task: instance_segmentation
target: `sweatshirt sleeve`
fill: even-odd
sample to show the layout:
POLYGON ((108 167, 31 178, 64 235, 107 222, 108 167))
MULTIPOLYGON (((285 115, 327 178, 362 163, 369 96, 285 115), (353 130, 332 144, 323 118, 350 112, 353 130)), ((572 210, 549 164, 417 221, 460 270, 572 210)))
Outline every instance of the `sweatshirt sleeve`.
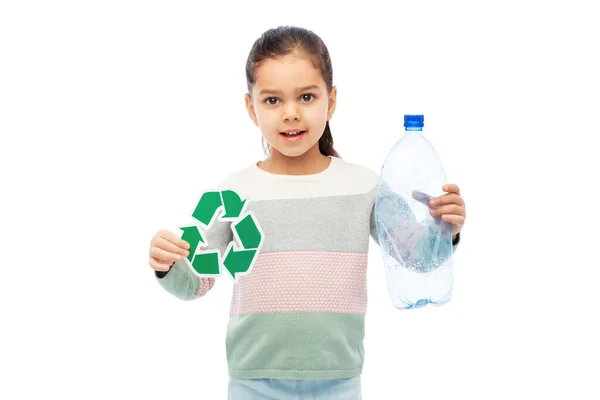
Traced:
MULTIPOLYGON (((178 299, 187 301, 196 299, 204 296, 215 285, 215 278, 209 277, 199 277, 195 274, 184 260, 173 263, 169 271, 165 272, 155 271, 155 277, 160 286, 178 299)), ((222 222, 216 219, 212 222, 210 229, 206 231, 202 231, 203 238, 206 243, 206 247, 197 249, 202 251, 217 249, 222 255, 233 238, 230 222, 222 222)), ((221 190, 223 183, 219 186, 216 190, 221 190)))
POLYGON ((373 204, 371 208, 370 219, 370 235, 371 237, 379 247, 380 244, 376 225, 375 216, 375 204, 373 201, 373 204))

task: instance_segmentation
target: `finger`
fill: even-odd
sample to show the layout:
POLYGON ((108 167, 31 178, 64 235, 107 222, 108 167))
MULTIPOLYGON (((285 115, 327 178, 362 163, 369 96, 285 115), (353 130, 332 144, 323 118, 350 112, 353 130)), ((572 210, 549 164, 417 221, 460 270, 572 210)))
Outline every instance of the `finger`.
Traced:
POLYGON ((157 247, 152 247, 150 252, 150 256, 158 259, 164 262, 168 261, 172 262, 177 261, 181 261, 183 258, 183 256, 169 252, 168 252, 157 247))
POLYGON ((180 247, 173 243, 167 240, 162 238, 158 238, 156 242, 155 246, 163 250, 167 251, 171 253, 179 254, 185 257, 189 256, 189 251, 180 247))
POLYGON ((445 194, 431 200, 429 204, 431 206, 437 206, 447 204, 455 204, 460 206, 464 206, 465 204, 463 199, 460 195, 452 193, 450 194, 445 194))
POLYGON ((453 225, 460 227, 464 226, 465 219, 466 218, 460 215, 448 214, 443 214, 441 218, 445 221, 449 222, 453 225))
POLYGON ((151 256, 150 261, 150 265, 152 269, 159 271, 167 271, 171 268, 172 262, 162 262, 156 258, 151 256))
POLYGON ((433 216, 442 215, 448 214, 453 215, 465 216, 464 207, 454 204, 449 204, 451 205, 446 205, 431 209, 429 213, 433 216))
POLYGON ((447 184, 442 187, 442 190, 447 191, 445 192, 460 194, 460 190, 457 184, 447 184))
POLYGON ((159 232, 159 236, 180 247, 185 249, 189 249, 190 247, 189 243, 188 242, 183 240, 179 237, 173 233, 167 230, 162 230, 159 232))

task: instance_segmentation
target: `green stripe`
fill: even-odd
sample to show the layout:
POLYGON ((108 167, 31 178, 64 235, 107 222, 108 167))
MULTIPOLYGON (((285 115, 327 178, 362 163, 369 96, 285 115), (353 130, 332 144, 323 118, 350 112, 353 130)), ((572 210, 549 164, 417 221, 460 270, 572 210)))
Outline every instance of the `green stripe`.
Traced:
POLYGON ((157 278, 158 282, 165 290, 181 300, 190 300, 198 293, 200 281, 198 277, 192 273, 189 267, 183 262, 176 262, 171 268, 169 272, 162 278, 157 278))
POLYGON ((259 313, 233 316, 229 319, 226 345, 229 374, 232 379, 245 379, 266 377, 274 379, 331 379, 352 377, 361 374, 364 358, 363 340, 365 314, 329 313, 259 313))

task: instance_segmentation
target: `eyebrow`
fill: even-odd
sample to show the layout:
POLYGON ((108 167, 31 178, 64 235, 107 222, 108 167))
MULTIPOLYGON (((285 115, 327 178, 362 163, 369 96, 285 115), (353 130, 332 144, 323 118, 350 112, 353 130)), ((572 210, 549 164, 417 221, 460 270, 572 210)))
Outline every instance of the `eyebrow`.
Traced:
MULTIPOLYGON (((320 89, 319 86, 312 84, 314 85, 310 85, 302 87, 297 89, 298 92, 302 92, 310 90, 320 89)), ((281 94, 281 91, 278 90, 264 89, 258 94, 261 96, 267 94, 281 94)))

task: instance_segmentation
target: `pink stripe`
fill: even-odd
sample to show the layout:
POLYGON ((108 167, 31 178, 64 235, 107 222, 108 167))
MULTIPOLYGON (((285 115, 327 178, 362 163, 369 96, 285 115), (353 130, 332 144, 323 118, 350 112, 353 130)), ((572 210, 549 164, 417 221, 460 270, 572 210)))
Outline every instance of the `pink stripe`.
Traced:
POLYGON ((195 296, 194 295, 193 299, 196 299, 205 295, 213 286, 215 282, 215 278, 200 278, 199 289, 195 296))
POLYGON ((230 310, 231 315, 267 312, 271 313, 294 312, 320 312, 365 313, 367 304, 366 279, 367 253, 350 253, 315 251, 280 252, 261 253, 249 274, 241 277, 234 286, 230 310))

